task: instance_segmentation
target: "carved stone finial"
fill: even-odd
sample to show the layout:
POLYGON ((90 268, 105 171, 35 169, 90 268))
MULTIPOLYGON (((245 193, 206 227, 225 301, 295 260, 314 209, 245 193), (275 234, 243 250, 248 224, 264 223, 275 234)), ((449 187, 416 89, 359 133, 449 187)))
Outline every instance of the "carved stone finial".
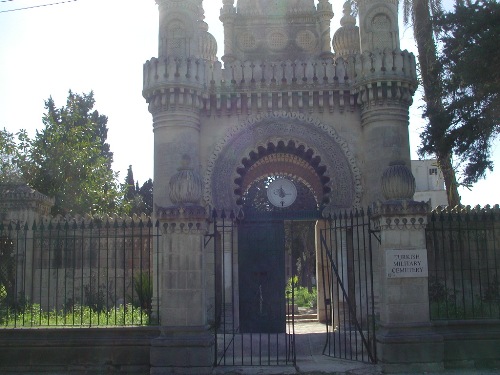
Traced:
POLYGON ((338 56, 344 56, 359 53, 360 49, 360 44, 359 29, 356 25, 356 18, 352 14, 352 8, 351 1, 346 1, 343 7, 343 16, 340 22, 341 26, 335 33, 332 40, 332 45, 335 52, 338 56))
POLYGON ((343 6, 343 16, 340 21, 341 26, 355 26, 356 22, 355 18, 352 14, 352 6, 351 1, 346 1, 343 6))
POLYGON ((412 200, 416 188, 415 179, 410 169, 401 161, 397 161, 392 163, 384 170, 381 181, 381 185, 383 195, 386 200, 412 200))
POLYGON ((192 167, 190 167, 191 159, 188 155, 183 155, 180 168, 178 168, 178 172, 171 177, 169 184, 169 196, 172 203, 176 205, 195 205, 200 203, 203 191, 203 181, 198 172, 194 171, 192 167))

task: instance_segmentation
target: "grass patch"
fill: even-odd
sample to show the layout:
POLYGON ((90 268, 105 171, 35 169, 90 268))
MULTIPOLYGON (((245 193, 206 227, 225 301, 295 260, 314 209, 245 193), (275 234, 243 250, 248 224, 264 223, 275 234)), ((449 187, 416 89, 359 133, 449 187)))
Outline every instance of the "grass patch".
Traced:
POLYGON ((153 324, 149 314, 141 308, 128 304, 106 310, 96 311, 88 306, 80 306, 76 305, 70 309, 55 311, 43 311, 39 304, 31 304, 26 306, 20 311, 13 309, 5 309, 0 312, 0 326, 4 328, 30 328, 53 327, 87 327, 110 326, 144 326, 153 324))

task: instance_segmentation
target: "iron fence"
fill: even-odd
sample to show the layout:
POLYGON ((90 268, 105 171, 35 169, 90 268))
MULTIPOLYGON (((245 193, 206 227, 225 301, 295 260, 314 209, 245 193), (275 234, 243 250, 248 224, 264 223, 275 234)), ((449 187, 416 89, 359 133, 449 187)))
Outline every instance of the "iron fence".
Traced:
POLYGON ((431 213, 426 231, 429 268, 429 291, 430 315, 432 320, 491 319, 500 319, 500 211, 497 207, 493 209, 473 209, 436 211, 431 213))
POLYGON ((146 217, 134 218, 115 218, 102 219, 66 218, 43 220, 32 223, 11 222, 7 224, 0 223, 0 325, 6 328, 60 326, 128 326, 157 324, 158 311, 154 311, 153 300, 157 300, 153 294, 154 271, 153 266, 153 257, 158 255, 159 226, 146 217))
POLYGON ((286 256, 283 218, 271 220, 267 217, 258 222, 253 221, 244 223, 231 212, 228 216, 224 211, 212 210, 213 232, 207 236, 206 247, 213 250, 214 283, 215 289, 212 297, 214 308, 212 312, 213 328, 215 337, 214 366, 274 366, 295 364, 295 342, 293 297, 293 286, 286 291, 285 268, 286 256))
POLYGON ((324 355, 352 360, 375 363, 377 359, 375 333, 375 317, 372 236, 370 212, 365 213, 362 209, 336 214, 324 221, 320 234, 321 248, 321 275, 326 321, 326 341, 323 351, 324 355))

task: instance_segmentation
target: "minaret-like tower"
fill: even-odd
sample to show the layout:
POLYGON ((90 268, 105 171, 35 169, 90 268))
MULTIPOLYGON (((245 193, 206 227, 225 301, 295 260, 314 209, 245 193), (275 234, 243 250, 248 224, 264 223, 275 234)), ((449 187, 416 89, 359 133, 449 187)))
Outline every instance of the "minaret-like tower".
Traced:
POLYGON ((355 87, 358 94, 358 100, 361 110, 361 123, 367 149, 364 158, 367 172, 365 176, 366 184, 372 191, 372 196, 377 199, 383 198, 380 189, 381 171, 390 164, 396 164, 410 166, 409 130, 409 108, 412 103, 412 97, 417 87, 415 57, 407 51, 400 51, 398 20, 398 0, 359 0, 360 38, 361 55, 356 65, 356 80, 355 87))
POLYGON ((202 0, 156 0, 159 10, 159 41, 158 58, 153 58, 144 65, 144 85, 143 94, 149 105, 149 110, 153 116, 154 138, 154 178, 155 186, 154 203, 156 207, 169 207, 172 203, 169 197, 169 180, 175 174, 183 159, 188 157, 195 172, 199 170, 200 126, 200 118, 199 114, 204 88, 209 80, 207 72, 208 66, 216 61, 217 45, 214 37, 208 33, 208 26, 204 20, 202 0))
POLYGON ((159 43, 158 58, 153 58, 144 64, 144 80, 143 93, 153 117, 154 139, 154 213, 162 229, 162 238, 155 238, 158 254, 154 257, 153 276, 156 298, 152 304, 158 308, 162 334, 153 340, 150 354, 151 374, 178 373, 174 368, 198 368, 198 373, 208 373, 213 363, 213 334, 208 331, 207 302, 209 290, 206 283, 207 269, 203 251, 203 240, 206 233, 206 213, 202 202, 203 180, 200 174, 200 110, 203 106, 207 87, 213 79, 211 72, 217 63, 217 45, 213 36, 208 33, 208 26, 205 22, 202 0, 155 0, 159 8, 159 43))

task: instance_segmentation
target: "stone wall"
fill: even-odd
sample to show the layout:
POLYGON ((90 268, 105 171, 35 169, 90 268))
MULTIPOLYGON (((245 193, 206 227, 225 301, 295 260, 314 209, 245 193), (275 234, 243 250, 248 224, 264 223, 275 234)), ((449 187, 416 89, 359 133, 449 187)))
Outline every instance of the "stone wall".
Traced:
POLYGON ((140 327, 135 328, 91 329, 64 329, 60 328, 38 330, 34 329, 20 330, 0 329, 0 373, 5 375, 10 374, 28 375, 53 374, 67 374, 78 375, 91 374, 150 375, 150 352, 151 340, 160 335, 158 327, 140 327))

